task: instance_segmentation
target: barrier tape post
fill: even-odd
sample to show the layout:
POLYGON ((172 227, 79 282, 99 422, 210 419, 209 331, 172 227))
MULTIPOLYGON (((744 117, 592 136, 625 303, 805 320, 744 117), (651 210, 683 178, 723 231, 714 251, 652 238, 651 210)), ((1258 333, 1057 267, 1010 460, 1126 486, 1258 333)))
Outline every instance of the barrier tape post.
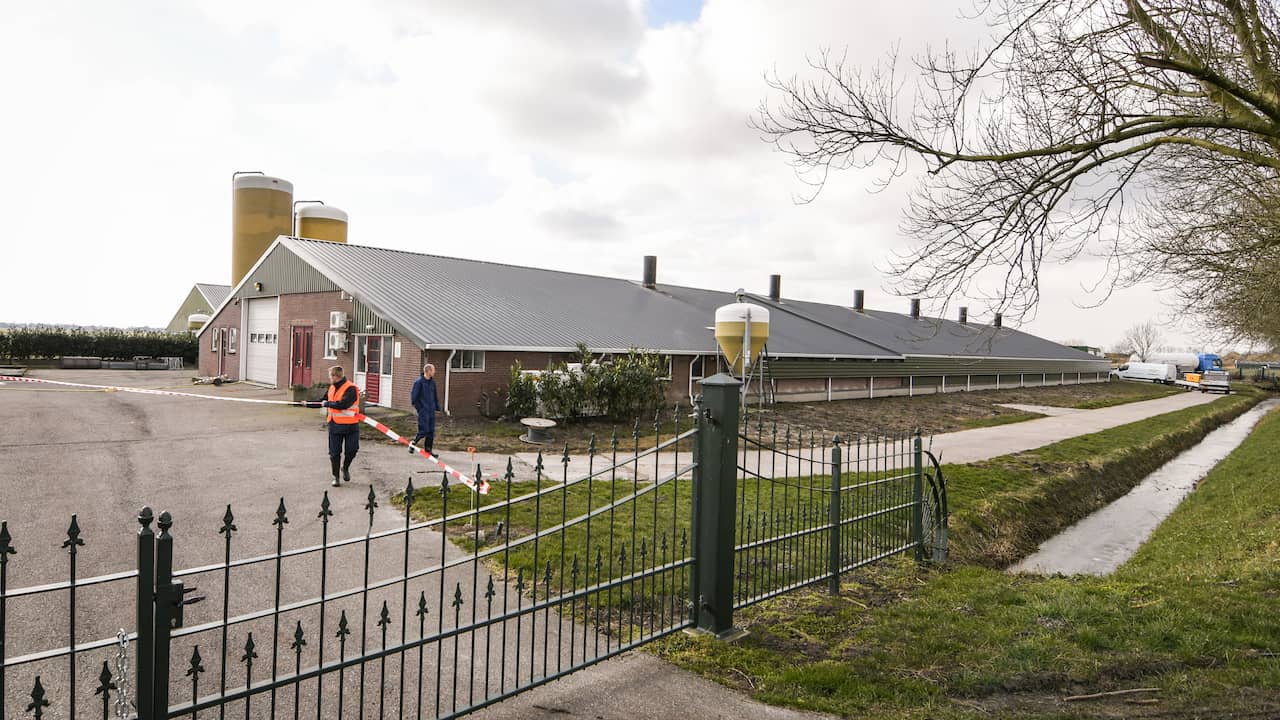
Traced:
MULTIPOLYGON (((27 377, 0 375, 0 382, 38 383, 99 390, 110 392, 126 392, 140 394, 183 397, 224 401, 315 408, 320 406, 318 402, 267 400, 263 399, 223 397, 193 393, 130 387, 86 384, 27 377)), ((458 481, 470 488, 474 493, 489 494, 491 487, 490 483, 478 474, 475 480, 448 465, 436 456, 418 448, 383 424, 357 411, 356 416, 360 421, 373 427, 395 442, 410 447, 414 453, 437 465, 453 479, 458 481)))

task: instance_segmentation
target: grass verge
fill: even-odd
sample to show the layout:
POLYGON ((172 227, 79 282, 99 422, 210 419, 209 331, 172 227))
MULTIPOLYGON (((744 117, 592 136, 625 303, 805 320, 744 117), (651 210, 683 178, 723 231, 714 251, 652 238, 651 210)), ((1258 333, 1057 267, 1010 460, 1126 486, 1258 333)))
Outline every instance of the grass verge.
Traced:
MULTIPOLYGON (((853 717, 966 718, 1274 717, 1280 714, 1280 493, 1280 470, 1274 462, 1274 448, 1280 444, 1280 413, 1272 413, 1236 451, 1216 467, 1129 563, 1108 578, 1020 576, 969 564, 945 572, 904 562, 886 563, 859 574, 838 597, 802 590, 741 612, 736 620, 751 633, 735 645, 676 635, 657 644, 659 655, 767 702, 853 717), (1154 691, 1067 702, 1065 697, 1147 687, 1154 691)), ((1112 438, 1084 441, 1104 455, 1113 455, 1132 431, 1119 428, 1112 438)), ((1064 457, 1070 448, 1059 448, 1049 456, 1064 457)))
POLYGON ((1087 435, 1076 437, 1037 449, 970 464, 944 466, 952 515, 951 556, 956 562, 1003 568, 1030 553, 1043 541, 1127 492, 1145 476, 1198 442, 1213 429, 1237 417, 1262 399, 1261 393, 1249 388, 1215 401, 1087 435))

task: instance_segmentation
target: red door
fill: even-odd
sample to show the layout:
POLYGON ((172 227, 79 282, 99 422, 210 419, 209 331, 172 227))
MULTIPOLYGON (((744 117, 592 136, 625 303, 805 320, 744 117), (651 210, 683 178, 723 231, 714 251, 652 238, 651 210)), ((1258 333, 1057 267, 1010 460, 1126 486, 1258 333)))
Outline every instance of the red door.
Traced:
POLYGON ((382 350, 383 337, 379 336, 369 336, 367 340, 366 353, 366 385, 365 392, 367 401, 370 405, 379 403, 382 350))
POLYGON ((291 353, 293 360, 291 371, 291 384, 308 386, 312 385, 312 351, 313 331, 312 327, 293 327, 291 353))

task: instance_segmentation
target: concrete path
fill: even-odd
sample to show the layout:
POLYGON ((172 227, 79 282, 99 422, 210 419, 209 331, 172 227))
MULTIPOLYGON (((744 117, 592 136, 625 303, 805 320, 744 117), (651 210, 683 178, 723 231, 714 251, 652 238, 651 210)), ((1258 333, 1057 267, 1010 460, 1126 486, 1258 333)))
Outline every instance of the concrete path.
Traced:
POLYGON ((1182 393, 1152 400, 1138 402, 1003 425, 962 431, 933 436, 931 451, 945 463, 970 463, 1012 453, 1034 449, 1070 438, 1100 431, 1189 407, 1210 403, 1218 396, 1200 393, 1182 393))
POLYGON ((536 720, 540 718, 585 718, 597 720, 684 720, 689 717, 704 720, 812 720, 835 717, 767 705, 713 682, 678 669, 659 659, 643 653, 629 653, 507 700, 469 716, 478 720, 536 720))
POLYGON ((1032 413, 1052 417, 1075 414, 1089 411, 1076 408, 1067 408, 1032 404, 1028 404, 1006 403, 1008 404, 998 404, 995 406, 1015 410, 1028 413, 1032 413))

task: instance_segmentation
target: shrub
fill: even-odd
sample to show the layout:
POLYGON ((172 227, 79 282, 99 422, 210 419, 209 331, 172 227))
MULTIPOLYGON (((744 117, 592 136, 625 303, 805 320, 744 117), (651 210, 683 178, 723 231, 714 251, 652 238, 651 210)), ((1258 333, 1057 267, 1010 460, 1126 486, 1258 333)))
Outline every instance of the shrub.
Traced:
POLYGON ((519 364, 513 367, 506 405, 508 416, 525 417, 535 414, 562 419, 604 415, 618 421, 651 414, 663 404, 665 396, 666 370, 662 357, 655 353, 633 349, 626 354, 603 362, 594 361, 589 350, 580 344, 578 353, 582 368, 572 370, 562 362, 537 375, 523 373, 519 364))
POLYGON ((506 411, 509 416, 517 418, 534 416, 537 412, 537 380, 535 376, 523 374, 521 363, 517 360, 511 369, 511 376, 506 398, 506 411))

